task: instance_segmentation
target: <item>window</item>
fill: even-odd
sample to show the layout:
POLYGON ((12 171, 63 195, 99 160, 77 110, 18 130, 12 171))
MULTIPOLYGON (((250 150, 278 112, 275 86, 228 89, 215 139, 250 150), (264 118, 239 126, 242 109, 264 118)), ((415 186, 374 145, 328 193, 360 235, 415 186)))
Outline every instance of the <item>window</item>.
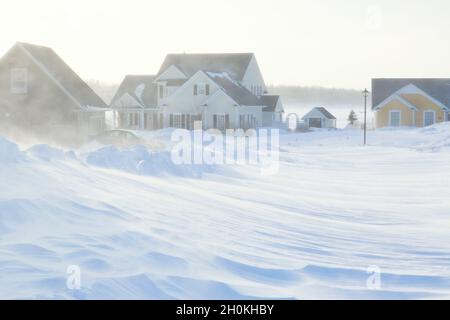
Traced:
POLYGON ((216 114, 213 116, 213 120, 214 124, 213 123, 214 128, 221 130, 223 130, 227 129, 229 120, 229 116, 224 114, 216 114))
POLYGON ((429 110, 424 112, 424 124, 425 128, 427 126, 433 125, 436 121, 436 115, 434 110, 429 110))
POLYGON ((209 96, 210 94, 210 85, 208 84, 195 84, 193 88, 193 89, 194 96, 200 95, 204 95, 209 96))
POLYGON ((173 127, 176 128, 183 128, 183 115, 179 113, 177 113, 173 115, 173 127))
POLYGON ((198 86, 198 95, 205 95, 206 91, 205 89, 205 85, 203 84, 199 85, 198 86))
POLYGON ((161 85, 159 87, 159 98, 162 99, 164 98, 164 87, 165 86, 161 85))
POLYGON ((26 68, 15 68, 11 69, 11 87, 10 89, 12 94, 22 94, 27 93, 28 85, 28 73, 26 68))
POLYGON ((390 120, 389 122, 391 127, 399 127, 401 124, 401 113, 402 112, 393 110, 391 111, 390 112, 390 120))

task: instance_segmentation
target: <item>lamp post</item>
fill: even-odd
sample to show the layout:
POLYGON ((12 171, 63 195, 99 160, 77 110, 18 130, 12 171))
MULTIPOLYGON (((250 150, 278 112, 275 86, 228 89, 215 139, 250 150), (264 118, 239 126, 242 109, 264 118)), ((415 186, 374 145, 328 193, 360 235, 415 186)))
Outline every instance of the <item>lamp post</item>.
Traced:
POLYGON ((363 91, 364 99, 364 145, 366 145, 367 139, 367 98, 369 94, 369 92, 366 87, 366 89, 363 91))

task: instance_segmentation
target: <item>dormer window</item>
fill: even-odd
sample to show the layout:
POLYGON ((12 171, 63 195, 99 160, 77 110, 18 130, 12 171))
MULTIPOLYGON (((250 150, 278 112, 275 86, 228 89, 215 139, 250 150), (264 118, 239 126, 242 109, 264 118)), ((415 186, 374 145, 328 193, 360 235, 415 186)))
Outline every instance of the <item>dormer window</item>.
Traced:
POLYGON ((11 76, 10 89, 11 93, 16 94, 23 94, 27 93, 28 89, 28 73, 26 68, 14 68, 12 69, 11 70, 11 76))

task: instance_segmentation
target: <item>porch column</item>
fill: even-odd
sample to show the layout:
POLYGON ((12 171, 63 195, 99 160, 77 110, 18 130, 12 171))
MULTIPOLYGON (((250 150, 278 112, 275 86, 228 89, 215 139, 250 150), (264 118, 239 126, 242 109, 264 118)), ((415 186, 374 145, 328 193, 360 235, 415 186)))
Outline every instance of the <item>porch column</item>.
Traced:
POLYGON ((142 108, 140 112, 140 122, 139 127, 141 130, 145 129, 144 124, 144 120, 145 112, 143 108, 142 108))

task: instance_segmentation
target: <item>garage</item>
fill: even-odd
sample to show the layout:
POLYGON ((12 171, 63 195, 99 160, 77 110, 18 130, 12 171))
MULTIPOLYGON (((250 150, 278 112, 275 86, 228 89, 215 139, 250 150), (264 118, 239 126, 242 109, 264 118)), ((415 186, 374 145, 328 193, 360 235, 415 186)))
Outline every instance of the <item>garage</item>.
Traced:
POLYGON ((310 128, 336 128, 336 117, 332 115, 329 111, 322 107, 316 107, 306 114, 302 119, 307 127, 310 128))

